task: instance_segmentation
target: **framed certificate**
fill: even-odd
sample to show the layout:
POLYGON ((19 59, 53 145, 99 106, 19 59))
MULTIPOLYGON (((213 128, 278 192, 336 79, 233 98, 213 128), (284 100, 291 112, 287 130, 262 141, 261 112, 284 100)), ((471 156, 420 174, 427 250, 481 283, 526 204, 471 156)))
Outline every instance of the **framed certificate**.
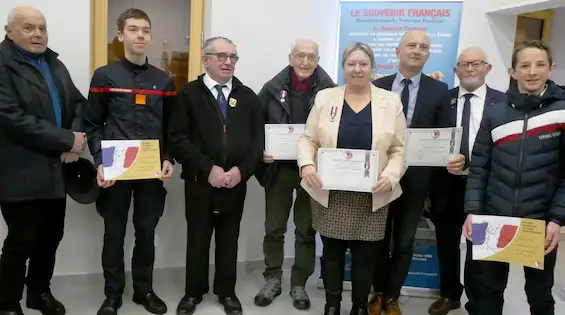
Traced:
POLYGON ((305 124, 265 124, 265 153, 273 156, 274 160, 296 160, 297 156, 298 142, 301 136, 304 134, 305 128, 305 124))
POLYGON ((372 192, 372 188, 376 183, 378 178, 379 160, 379 156, 377 151, 358 150, 327 148, 319 148, 317 155, 317 166, 323 190, 336 190, 360 192, 372 192))
POLYGON ((418 166, 447 167, 449 156, 460 152, 462 128, 452 128, 411 128, 407 129, 405 139, 405 145, 403 159, 404 166, 418 166))

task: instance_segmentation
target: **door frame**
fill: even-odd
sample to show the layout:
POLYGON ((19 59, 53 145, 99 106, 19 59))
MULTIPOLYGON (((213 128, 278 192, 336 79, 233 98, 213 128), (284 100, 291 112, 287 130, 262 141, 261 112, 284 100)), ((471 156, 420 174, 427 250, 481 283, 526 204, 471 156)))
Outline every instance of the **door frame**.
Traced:
MULTIPOLYGON (((92 75, 96 69, 108 64, 108 0, 90 0, 90 13, 91 23, 90 27, 91 43, 90 70, 92 75)), ((201 56, 202 58, 204 7, 204 0, 190 0, 190 19, 189 42, 188 81, 193 80, 202 73, 201 56)))
POLYGON ((553 19, 553 10, 541 10, 543 11, 538 11, 519 14, 518 16, 526 17, 535 19, 543 21, 542 33, 541 40, 548 44, 551 38, 552 25, 553 19))

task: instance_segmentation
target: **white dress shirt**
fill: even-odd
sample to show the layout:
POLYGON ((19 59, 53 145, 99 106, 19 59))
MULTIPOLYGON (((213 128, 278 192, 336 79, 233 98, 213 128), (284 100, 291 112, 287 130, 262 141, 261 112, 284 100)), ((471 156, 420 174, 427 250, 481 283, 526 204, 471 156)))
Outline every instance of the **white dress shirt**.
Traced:
MULTIPOLYGON (((216 100, 218 96, 218 92, 215 86, 217 85, 221 85, 221 84, 211 78, 207 72, 203 77, 203 81, 206 86, 211 92, 216 100)), ((232 87, 232 80, 230 77, 230 79, 224 86, 222 90, 223 93, 226 100, 227 100, 230 93, 231 93, 232 87)))
MULTIPOLYGON (((464 87, 459 86, 459 93, 457 101, 457 127, 462 127, 462 121, 463 111, 465 100, 465 94, 472 93, 473 95, 470 100, 471 107, 470 109, 469 132, 469 137, 468 141, 469 147, 469 151, 470 155, 471 155, 476 137, 480 126, 483 115, 484 108, 486 100, 486 96, 487 92, 486 84, 484 84, 471 93, 463 88, 464 87)), ((471 159, 471 156, 468 157, 471 159)))

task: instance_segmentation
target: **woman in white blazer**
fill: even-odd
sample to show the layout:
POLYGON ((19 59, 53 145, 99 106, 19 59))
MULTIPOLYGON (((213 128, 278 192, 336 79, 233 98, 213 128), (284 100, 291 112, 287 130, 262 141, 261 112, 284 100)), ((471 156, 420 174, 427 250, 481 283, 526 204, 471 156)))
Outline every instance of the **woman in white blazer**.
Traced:
POLYGON ((375 87, 371 82, 372 70, 376 67, 372 49, 368 45, 361 43, 355 43, 344 50, 342 60, 345 86, 325 89, 317 93, 314 105, 308 117, 304 136, 300 139, 298 147, 298 165, 301 171, 302 184, 312 197, 313 227, 321 236, 323 242, 322 275, 326 292, 325 315, 339 314, 343 279, 346 249, 350 249, 352 257, 352 297, 353 307, 350 314, 361 315, 367 314, 367 303, 378 254, 388 254, 387 244, 383 241, 388 213, 388 204, 400 196, 402 192, 399 181, 405 170, 402 161, 406 123, 400 98, 397 94, 375 87), (371 150, 379 152, 378 180, 371 193, 325 190, 316 169, 316 156, 318 148, 338 148, 371 150))

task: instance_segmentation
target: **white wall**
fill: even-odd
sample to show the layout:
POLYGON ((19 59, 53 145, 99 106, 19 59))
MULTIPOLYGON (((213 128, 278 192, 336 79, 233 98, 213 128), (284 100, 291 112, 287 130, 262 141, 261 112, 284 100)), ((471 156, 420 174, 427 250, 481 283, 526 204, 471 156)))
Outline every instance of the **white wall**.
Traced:
MULTIPOLYGON (((249 0, 207 0, 205 30, 206 37, 218 35, 229 37, 235 41, 241 58, 236 68, 236 76, 256 91, 287 64, 290 46, 295 39, 305 37, 316 39, 320 46, 321 64, 332 76, 336 60, 336 41, 338 0, 291 0, 279 1, 249 0)), ((60 53, 60 58, 66 63, 77 86, 86 95, 90 79, 89 68, 89 0, 3 0, 0 9, 0 18, 7 16, 8 10, 17 5, 35 5, 44 12, 48 21, 51 47, 60 53), (59 13, 60 7, 73 14, 59 13)), ((488 53, 493 69, 487 80, 495 88, 506 89, 508 85, 507 67, 509 66, 516 24, 516 16, 498 16, 490 20, 482 12, 493 0, 465 0, 463 10, 459 48, 479 45, 488 53)), ((93 206, 81 206, 69 200, 66 234, 58 254, 57 274, 101 272, 100 261, 102 234, 102 221, 96 213, 93 206)), ((169 192, 165 214, 157 230, 158 240, 156 267, 184 265, 186 230, 184 215, 184 202, 182 182, 178 175, 166 185, 169 192)), ((262 240, 264 232, 264 193, 254 179, 250 181, 240 238, 239 261, 262 261, 262 240)), ((293 256, 293 225, 289 222, 289 232, 286 239, 286 256, 293 256)), ((132 228, 130 223, 126 246, 126 266, 129 266, 132 246, 132 228)), ((6 229, 3 224, 0 228, 0 236, 5 236, 6 229)), ((134 3, 130 0, 123 2, 134 3)))
POLYGON ((551 40, 549 42, 556 67, 556 69, 552 75, 552 79, 557 83, 561 85, 565 85, 565 37, 561 31, 565 29, 565 7, 563 8, 555 9, 553 12, 553 20, 551 40))

